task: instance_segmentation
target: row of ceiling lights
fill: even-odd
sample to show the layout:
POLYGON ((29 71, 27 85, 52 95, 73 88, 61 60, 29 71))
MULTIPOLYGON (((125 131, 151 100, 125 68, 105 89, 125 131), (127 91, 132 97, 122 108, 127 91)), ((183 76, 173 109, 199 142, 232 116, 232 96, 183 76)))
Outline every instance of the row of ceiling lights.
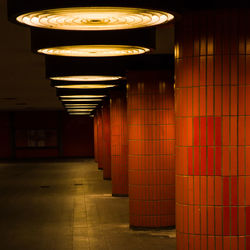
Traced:
MULTIPOLYGON (((17 16, 16 20, 22 24, 37 28, 42 28, 50 30, 77 31, 99 31, 122 30, 126 30, 150 27, 166 23, 174 19, 173 15, 164 11, 140 8, 116 7, 103 7, 74 7, 50 9, 29 12, 17 16)), ((134 55, 144 54, 150 52, 150 48, 140 46, 119 44, 101 44, 70 45, 39 48, 37 52, 47 55, 73 57, 112 57, 134 55)), ((74 75, 70 76, 67 75, 63 76, 57 76, 49 78, 53 81, 53 86, 59 89, 71 89, 75 90, 84 89, 108 89, 117 86, 125 78, 122 76, 100 75, 74 75)), ((107 95, 75 94, 67 94, 59 95, 59 98, 70 115, 90 115, 107 95)))

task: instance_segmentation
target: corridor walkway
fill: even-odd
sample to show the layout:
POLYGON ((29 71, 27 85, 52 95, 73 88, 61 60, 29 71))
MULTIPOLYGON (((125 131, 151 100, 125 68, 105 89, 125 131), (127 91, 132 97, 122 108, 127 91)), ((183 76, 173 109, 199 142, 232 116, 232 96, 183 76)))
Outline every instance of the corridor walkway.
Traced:
POLYGON ((158 250, 158 249, 171 250, 175 249, 175 240, 174 232, 170 231, 134 231, 129 229, 128 220, 128 198, 113 198, 111 195, 111 182, 103 180, 101 171, 98 171, 96 163, 92 160, 83 159, 64 162, 54 161, 46 162, 0 163, 0 250, 83 250, 87 249, 96 250, 158 250))

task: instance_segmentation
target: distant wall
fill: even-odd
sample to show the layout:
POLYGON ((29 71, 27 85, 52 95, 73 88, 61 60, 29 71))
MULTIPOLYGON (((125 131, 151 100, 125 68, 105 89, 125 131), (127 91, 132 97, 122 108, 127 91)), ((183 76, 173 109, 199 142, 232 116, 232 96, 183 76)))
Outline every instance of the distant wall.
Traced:
POLYGON ((87 157, 91 156, 92 158, 94 155, 94 151, 93 124, 93 120, 92 118, 88 118, 84 119, 82 117, 78 117, 74 116, 72 119, 72 116, 65 115, 63 116, 62 137, 62 151, 64 156, 69 157, 82 156, 87 157))
POLYGON ((10 122, 11 118, 9 113, 0 113, 0 158, 10 158, 12 154, 11 141, 11 129, 10 122))
POLYGON ((50 111, 26 112, 0 112, 0 159, 16 159, 29 158, 44 158, 77 157, 93 157, 94 153, 93 138, 93 119, 88 117, 70 116, 63 112, 50 111))

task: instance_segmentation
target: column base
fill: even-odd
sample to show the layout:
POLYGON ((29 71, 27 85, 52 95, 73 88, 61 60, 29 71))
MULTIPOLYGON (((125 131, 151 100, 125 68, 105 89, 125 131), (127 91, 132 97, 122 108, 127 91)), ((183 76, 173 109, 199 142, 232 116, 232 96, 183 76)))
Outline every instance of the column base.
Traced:
POLYGON ((111 178, 102 178, 105 180, 111 181, 111 178))
POLYGON ((113 197, 128 197, 128 194, 112 194, 113 197))

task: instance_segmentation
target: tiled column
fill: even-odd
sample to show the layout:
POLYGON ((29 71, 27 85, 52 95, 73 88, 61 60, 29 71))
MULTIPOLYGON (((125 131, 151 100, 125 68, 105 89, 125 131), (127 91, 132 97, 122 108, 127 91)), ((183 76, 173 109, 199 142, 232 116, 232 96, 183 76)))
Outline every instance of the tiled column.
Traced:
POLYGON ((177 250, 188 250, 246 250, 250 249, 250 112, 250 15, 249 11, 214 11, 189 13, 183 16, 181 22, 176 25, 176 136, 176 172, 177 250))
POLYGON ((102 121, 103 121, 102 125, 103 131, 103 149, 102 147, 103 153, 103 178, 106 180, 110 180, 111 178, 111 145, 110 140, 111 142, 110 125, 110 102, 109 100, 105 100, 103 104, 102 115, 102 121))
POLYGON ((98 108, 97 113, 97 139, 98 137, 97 143, 98 159, 98 169, 103 169, 103 123, 102 112, 102 108, 98 108))
POLYGON ((94 126, 94 158, 97 163, 98 161, 98 149, 97 145, 98 141, 97 134, 97 118, 98 120, 97 116, 97 112, 94 117, 94 124, 93 122, 94 126))
POLYGON ((127 77, 128 81, 128 87, 127 91, 128 101, 127 107, 128 127, 128 158, 129 180, 130 225, 132 227, 157 228, 175 226, 175 172, 174 168, 175 156, 175 133, 174 110, 173 72, 149 71, 143 72, 130 72, 127 77))
POLYGON ((112 186, 112 196, 128 196, 128 154, 127 147, 128 149, 127 130, 127 111, 126 92, 123 88, 119 90, 112 91, 110 108, 111 130, 111 152, 112 186))

